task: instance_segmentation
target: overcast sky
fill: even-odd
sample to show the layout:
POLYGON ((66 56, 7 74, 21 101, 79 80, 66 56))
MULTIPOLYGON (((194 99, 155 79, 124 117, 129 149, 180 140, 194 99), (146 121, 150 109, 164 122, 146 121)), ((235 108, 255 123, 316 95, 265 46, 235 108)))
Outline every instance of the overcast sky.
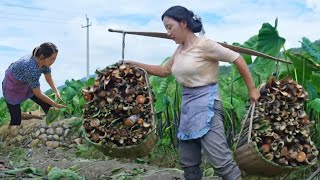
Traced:
MULTIPOLYGON (((0 78, 2 82, 5 71, 10 64, 25 55, 30 54, 34 47, 48 41, 55 43, 60 50, 56 61, 52 68, 52 75, 57 86, 63 85, 66 79, 79 79, 86 76, 86 28, 82 28, 86 23, 86 14, 91 22, 89 29, 90 43, 90 75, 98 68, 101 69, 121 59, 122 34, 108 32, 108 28, 136 31, 150 31, 165 32, 161 19, 161 15, 165 10, 174 5, 183 5, 202 17, 207 36, 215 41, 231 43, 236 42, 242 43, 257 33, 263 23, 268 21, 272 26, 278 17, 278 30, 280 35, 286 39, 285 48, 300 47, 299 41, 304 37, 309 38, 312 42, 320 38, 320 0, 226 0, 222 1, 214 0, 163 0, 159 1, 143 0, 138 1, 126 0, 109 1, 103 0, 0 0, 0 78)), ((125 59, 132 59, 151 64, 159 64, 167 57, 171 55, 177 46, 173 41, 147 37, 127 35, 126 40, 125 59)), ((41 83, 41 91, 46 91, 49 87, 42 76, 41 83)), ((0 94, 2 97, 2 87, 0 94)))

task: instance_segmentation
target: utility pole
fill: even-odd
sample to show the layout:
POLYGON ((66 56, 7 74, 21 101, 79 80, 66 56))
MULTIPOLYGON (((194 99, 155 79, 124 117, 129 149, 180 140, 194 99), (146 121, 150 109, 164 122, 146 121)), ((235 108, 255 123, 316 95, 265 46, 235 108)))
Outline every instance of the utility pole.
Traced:
POLYGON ((82 28, 87 28, 87 54, 86 65, 87 75, 86 73, 87 79, 88 81, 89 77, 89 26, 93 25, 90 23, 89 25, 89 19, 86 14, 87 25, 86 26, 82 26, 82 28))

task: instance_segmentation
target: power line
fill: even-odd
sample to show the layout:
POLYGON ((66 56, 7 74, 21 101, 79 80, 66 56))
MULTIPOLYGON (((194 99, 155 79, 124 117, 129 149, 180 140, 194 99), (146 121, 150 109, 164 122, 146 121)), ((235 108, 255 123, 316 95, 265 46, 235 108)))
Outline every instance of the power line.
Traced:
POLYGON ((18 13, 20 14, 15 13, 1 12, 0 10, 0 14, 2 14, 8 16, 18 16, 18 18, 23 17, 23 18, 26 17, 40 18, 51 19, 60 21, 69 20, 66 18, 62 18, 52 17, 44 16, 34 15, 26 14, 22 14, 18 13))
POLYGON ((0 6, 13 7, 19 8, 32 10, 43 11, 51 11, 51 12, 53 11, 66 14, 68 13, 71 14, 75 14, 79 15, 80 14, 85 14, 81 11, 69 11, 71 10, 66 11, 54 9, 43 8, 39 7, 31 6, 26 6, 18 4, 1 3, 0 2, 0 6))
POLYGON ((46 10, 48 9, 38 7, 26 6, 17 4, 13 4, 4 3, 0 4, 0 5, 4 6, 15 7, 26 9, 41 10, 46 10))
POLYGON ((33 19, 22 18, 8 17, 1 17, 0 15, 0 19, 5 20, 9 20, 24 21, 32 21, 42 23, 50 23, 65 24, 79 24, 79 22, 71 22, 65 21, 49 20, 33 19))

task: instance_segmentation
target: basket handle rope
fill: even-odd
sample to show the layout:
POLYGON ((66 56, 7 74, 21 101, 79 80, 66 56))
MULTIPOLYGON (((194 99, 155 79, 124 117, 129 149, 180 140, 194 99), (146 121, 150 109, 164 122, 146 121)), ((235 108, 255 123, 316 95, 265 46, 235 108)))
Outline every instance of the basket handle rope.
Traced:
POLYGON ((144 73, 145 80, 148 88, 148 92, 150 99, 152 103, 151 104, 151 109, 152 119, 152 123, 154 127, 153 130, 148 133, 148 134, 155 130, 156 129, 156 125, 154 115, 155 111, 154 113, 154 99, 152 94, 151 89, 150 83, 148 78, 148 74, 146 70, 142 68, 138 67, 135 67, 143 71, 144 73))
POLYGON ((245 124, 248 118, 249 114, 250 114, 250 121, 248 135, 248 143, 249 143, 251 139, 251 135, 252 127, 253 117, 255 106, 255 102, 253 102, 250 106, 244 120, 243 121, 241 129, 239 135, 235 148, 236 146, 236 149, 240 140, 240 138, 242 134, 244 127, 245 124))
POLYGON ((253 102, 251 110, 250 122, 248 134, 248 144, 250 142, 251 138, 251 134, 252 128, 253 118, 255 106, 255 102, 253 102))

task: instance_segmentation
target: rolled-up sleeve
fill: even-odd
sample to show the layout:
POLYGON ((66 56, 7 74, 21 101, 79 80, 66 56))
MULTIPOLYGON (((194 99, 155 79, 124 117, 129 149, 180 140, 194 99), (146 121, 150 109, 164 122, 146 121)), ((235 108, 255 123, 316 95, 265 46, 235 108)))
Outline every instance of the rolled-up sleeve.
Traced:
POLYGON ((166 76, 171 75, 172 73, 172 69, 171 71, 174 62, 174 58, 172 57, 170 57, 162 66, 161 64, 162 68, 162 73, 166 76))
POLYGON ((240 54, 221 45, 216 42, 209 39, 203 42, 206 43, 201 47, 203 47, 204 55, 207 60, 220 61, 232 63, 240 56, 240 54))
POLYGON ((51 72, 51 68, 49 67, 44 67, 42 71, 44 75, 45 74, 50 74, 51 72))

